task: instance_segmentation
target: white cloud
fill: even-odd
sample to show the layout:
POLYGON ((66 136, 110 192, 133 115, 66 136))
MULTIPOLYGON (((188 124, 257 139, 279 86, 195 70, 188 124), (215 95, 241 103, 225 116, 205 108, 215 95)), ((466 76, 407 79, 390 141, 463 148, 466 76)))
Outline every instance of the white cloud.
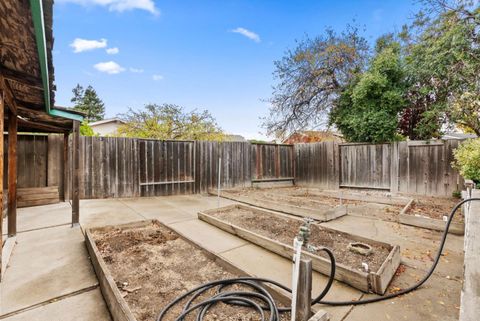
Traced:
POLYGON ((129 67, 130 72, 135 73, 143 73, 144 71, 143 69, 130 67, 130 69, 129 67))
POLYGON ((107 61, 109 62, 104 62, 98 63, 94 65, 94 68, 101 72, 104 72, 110 74, 117 74, 126 70, 117 63, 113 61, 107 61))
POLYGON ((74 3, 79 4, 85 6, 98 5, 102 6, 107 7, 109 11, 116 11, 120 12, 138 9, 147 11, 155 15, 161 14, 155 5, 154 0, 57 0, 57 2, 62 3, 74 3))
POLYGON ((161 75, 159 74, 154 74, 152 77, 153 80, 156 81, 162 80, 165 78, 161 75))
POLYGON ((90 40, 78 38, 76 38, 70 45, 73 49, 75 53, 81 53, 79 52, 89 51, 101 48, 105 48, 107 45, 107 41, 106 39, 94 40, 90 40))
POLYGON ((238 27, 238 28, 231 30, 231 32, 240 34, 258 43, 261 41, 260 36, 256 33, 254 32, 241 27, 238 27))
POLYGON ((106 53, 112 55, 117 54, 119 53, 119 49, 116 47, 112 47, 114 48, 108 48, 106 49, 106 53))

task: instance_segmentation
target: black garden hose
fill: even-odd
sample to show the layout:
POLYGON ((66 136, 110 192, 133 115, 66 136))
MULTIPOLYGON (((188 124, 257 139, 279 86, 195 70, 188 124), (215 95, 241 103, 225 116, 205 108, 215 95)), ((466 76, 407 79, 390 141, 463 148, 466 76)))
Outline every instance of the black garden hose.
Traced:
POLYGON ((420 281, 413 285, 409 287, 398 292, 382 296, 375 297, 373 298, 355 301, 320 301, 317 303, 333 306, 339 306, 358 305, 367 304, 371 303, 378 302, 390 299, 406 294, 413 291, 425 283, 430 277, 433 273, 440 260, 441 255, 445 244, 448 233, 449 228, 455 214, 458 209, 465 203, 472 201, 480 201, 480 198, 470 198, 461 201, 452 209, 447 220, 446 226, 443 232, 438 251, 436 255, 435 259, 431 267, 424 277, 420 281))
MULTIPOLYGON (((274 299, 267 289, 263 284, 271 284, 291 293, 291 289, 275 281, 263 278, 249 277, 242 277, 237 278, 219 280, 203 284, 189 291, 178 297, 168 304, 160 313, 157 318, 157 321, 162 321, 170 309, 172 308, 185 298, 190 297, 185 303, 181 313, 176 317, 175 321, 181 321, 189 314, 198 309, 196 321, 201 321, 209 309, 215 304, 219 302, 240 306, 251 307, 255 309, 260 315, 262 321, 266 321, 263 311, 265 310, 270 312, 269 321, 280 321, 280 313, 290 312, 292 307, 278 307, 274 299), (233 285, 242 285, 250 287, 255 291, 238 291, 224 292, 223 289, 233 285), (209 290, 217 288, 216 294, 192 306, 194 300, 209 290), (265 305, 260 305, 258 301, 262 301, 265 305)), ((331 269, 329 279, 322 293, 312 301, 312 305, 321 300, 329 291, 333 283, 336 269, 335 258, 332 251, 327 248, 322 247, 317 250, 325 251, 328 254, 331 265, 331 269)))
MULTIPOLYGON (((187 297, 191 296, 186 302, 180 314, 176 317, 175 321, 181 321, 189 314, 197 311, 196 321, 202 321, 209 309, 218 302, 222 302, 227 304, 254 308, 260 315, 262 321, 266 321, 265 315, 264 311, 269 311, 269 321, 280 321, 280 313, 290 312, 292 307, 278 307, 269 291, 263 284, 271 284, 291 293, 292 290, 278 282, 269 279, 252 277, 241 277, 236 278, 214 281, 199 286, 181 295, 168 304, 159 314, 156 320, 162 321, 170 309, 187 297), (216 288, 216 294, 207 298, 200 302, 192 305, 194 300, 212 288, 216 288), (250 287, 254 291, 222 291, 223 289, 233 285, 241 285, 250 287)), ((312 305, 319 304, 334 306, 360 305, 377 302, 394 298, 408 293, 415 290, 422 285, 429 279, 439 262, 446 240, 451 222, 458 208, 465 203, 476 200, 480 202, 480 198, 472 198, 460 201, 452 210, 447 220, 446 226, 441 238, 440 245, 433 264, 422 280, 410 287, 395 293, 357 301, 322 301, 323 297, 328 293, 333 283, 336 269, 335 259, 331 250, 323 247, 319 248, 327 253, 329 257, 331 265, 331 269, 328 281, 324 289, 317 297, 312 300, 312 305)))

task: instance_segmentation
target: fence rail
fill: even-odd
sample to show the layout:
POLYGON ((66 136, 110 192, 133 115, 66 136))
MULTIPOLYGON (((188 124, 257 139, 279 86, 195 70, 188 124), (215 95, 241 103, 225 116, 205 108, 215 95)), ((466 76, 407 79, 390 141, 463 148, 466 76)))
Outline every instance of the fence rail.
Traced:
MULTIPOLYGON (((253 182, 284 180, 294 180, 296 185, 313 186, 328 189, 337 189, 343 187, 384 189, 396 193, 402 193, 437 196, 448 196, 463 186, 463 180, 451 164, 453 160, 453 151, 459 144, 458 140, 435 141, 396 142, 389 144, 342 144, 330 142, 288 145, 256 144, 245 142, 167 141, 123 138, 95 137, 80 137, 80 198, 128 197, 204 193, 217 187, 220 179, 220 188, 249 187, 253 182)), ((43 136, 39 135, 20 135, 18 141, 18 188, 58 186, 61 194, 65 185, 62 174, 65 164, 63 160, 63 137, 58 135, 43 136)))

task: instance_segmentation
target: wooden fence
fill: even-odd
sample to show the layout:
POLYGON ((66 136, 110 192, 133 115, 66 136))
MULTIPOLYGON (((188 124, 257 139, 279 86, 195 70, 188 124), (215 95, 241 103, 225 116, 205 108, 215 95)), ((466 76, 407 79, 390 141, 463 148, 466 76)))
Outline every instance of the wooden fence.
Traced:
POLYGON ((254 168, 252 180, 255 182, 274 181, 285 180, 294 180, 294 160, 293 145, 275 144, 251 144, 251 151, 252 155, 251 158, 252 168, 254 168))
POLYGON ((295 182, 299 185, 317 186, 322 188, 335 189, 342 187, 379 189, 397 193, 439 196, 448 196, 463 187, 463 180, 458 171, 452 168, 453 151, 461 141, 455 140, 447 140, 443 141, 421 141, 397 142, 389 144, 342 144, 331 142, 304 144, 295 144, 296 166, 295 182))
MULTIPOLYGON (((456 140, 424 142, 419 141, 372 145, 368 144, 342 144, 331 142, 289 145, 255 144, 244 142, 168 141, 122 138, 80 137, 80 198, 129 197, 203 193, 217 188, 219 173, 221 188, 248 187, 254 182, 284 180, 294 180, 296 185, 314 186, 327 189, 350 188, 371 188, 400 193, 427 195, 448 196, 463 186, 463 180, 451 166, 453 151, 460 142, 456 140)), ((58 135, 43 136, 20 135, 18 141, 18 188, 59 186, 59 192, 63 193, 63 171, 65 165, 63 159, 63 137, 58 135)), ((65 187, 68 196, 68 183, 65 187)))
MULTIPOLYGON (((19 134, 17 140, 17 188, 30 188, 39 187, 58 186, 60 190, 63 190, 63 170, 64 166, 63 157, 63 135, 39 135, 19 134)), ((4 150, 4 168, 7 168, 8 158, 8 135, 5 135, 4 140, 5 147, 4 150)), ((7 186, 7 175, 4 175, 4 186, 7 186)))
POLYGON ((204 193, 217 187, 219 170, 222 189, 240 186, 247 186, 251 185, 250 152, 250 143, 229 143, 194 141, 168 141, 120 138, 92 137, 80 137, 80 169, 82 174, 80 181, 80 198, 87 198, 130 197, 141 196, 157 196, 183 194, 204 193))

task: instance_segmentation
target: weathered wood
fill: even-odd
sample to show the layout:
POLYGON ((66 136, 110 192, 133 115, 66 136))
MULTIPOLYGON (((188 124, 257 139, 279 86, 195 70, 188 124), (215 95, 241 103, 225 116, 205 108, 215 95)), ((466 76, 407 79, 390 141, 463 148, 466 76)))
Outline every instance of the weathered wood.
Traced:
POLYGON ((80 208, 79 203, 79 188, 80 166, 80 150, 79 146, 80 134, 79 130, 80 124, 78 121, 74 121, 73 126, 72 133, 73 131, 72 148, 73 152, 72 159, 73 164, 72 183, 72 225, 80 224, 79 223, 80 208))
MULTIPOLYGON (((90 228, 85 231, 85 242, 96 274, 99 281, 101 291, 114 321, 137 321, 127 303, 121 294, 112 275, 111 274, 97 247, 94 239, 92 233, 96 231, 107 231, 113 229, 119 229, 126 230, 137 227, 141 227, 153 224, 161 226, 179 235, 179 237, 193 246, 228 272, 235 274, 241 277, 247 277, 252 276, 245 271, 219 255, 206 249, 181 232, 165 225, 156 220, 147 220, 143 221, 119 225, 96 228, 90 228)), ((270 294, 272 294, 273 298, 284 305, 288 305, 291 299, 289 294, 286 291, 266 285, 270 294)))
MULTIPOLYGON (((443 231, 445 230, 446 222, 442 220, 432 218, 418 215, 408 214, 399 214, 399 220, 401 224, 403 224, 423 228, 432 230, 443 231)), ((465 224, 463 223, 452 222, 449 229, 448 233, 456 235, 464 235, 465 229, 465 224)))
POLYGON ((253 168, 252 175, 252 181, 265 181, 277 179, 287 179, 294 180, 294 169, 292 159, 294 152, 294 146, 285 144, 251 144, 251 152, 252 158, 249 162, 253 168))
POLYGON ((52 187, 29 188, 19 188, 17 192, 17 205, 19 208, 24 207, 52 204, 58 203, 60 201, 59 197, 58 186, 50 186, 52 187))
MULTIPOLYGON (((480 201, 472 201, 469 210, 466 214, 465 243, 464 241, 464 280, 461 294, 460 321, 476 321, 480 315, 480 288, 479 284, 480 266, 478 263, 480 250, 480 201)), ((472 198, 480 198, 480 190, 473 190, 472 194, 472 198)))
POLYGON ((8 126, 8 233, 9 237, 15 236, 17 232, 17 116, 10 111, 9 113, 8 126))
POLYGON ((352 200, 357 201, 374 203, 390 205, 398 205, 405 206, 412 200, 410 197, 402 196, 390 196, 372 195, 368 195, 364 193, 355 192, 355 191, 348 190, 348 193, 344 193, 343 190, 331 191, 333 190, 325 190, 319 191, 312 189, 308 191, 309 194, 317 196, 323 196, 327 197, 340 198, 346 200, 352 200))
MULTIPOLYGON (((448 196, 463 184, 458 172, 451 167, 452 152, 459 143, 455 141, 446 141, 442 144, 417 144, 408 146, 407 142, 394 143, 390 146, 383 144, 379 145, 357 144, 340 145, 332 142, 290 145, 256 144, 238 142, 178 141, 164 141, 126 138, 80 137, 80 198, 126 197, 202 193, 216 187, 219 168, 217 159, 222 156, 221 173, 221 188, 246 187, 265 182, 290 182, 302 186, 309 186, 338 191, 342 179, 346 177, 351 180, 351 186, 357 187, 390 189, 392 193, 448 196)), ((41 187, 49 185, 59 185, 61 194, 67 194, 72 181, 62 183, 58 173, 63 167, 65 178, 73 174, 68 172, 68 150, 61 156, 62 143, 66 147, 67 139, 55 136, 23 135, 18 136, 18 178, 18 187, 41 187)))
POLYGON ((312 315, 311 307, 312 289, 312 259, 300 259, 299 273, 297 285, 296 308, 295 321, 308 321, 312 315))
MULTIPOLYGON (((400 263, 400 249, 398 245, 393 245, 386 243, 335 230, 322 226, 322 229, 328 230, 340 234, 346 235, 354 241, 390 248, 390 252, 387 258, 382 264, 378 271, 368 273, 351 268, 340 263, 336 263, 337 271, 336 269, 335 279, 348 284, 362 291, 367 292, 371 291, 378 294, 384 294, 388 285, 400 263)), ((225 231, 235 235, 291 260, 294 251, 291 245, 285 244, 258 234, 210 215, 213 212, 228 210, 234 208, 242 208, 250 211, 286 217, 296 220, 302 220, 296 218, 275 212, 262 210, 249 206, 234 204, 223 208, 204 211, 198 213, 198 218, 225 231)), ((330 272, 330 263, 328 259, 305 251, 301 254, 312 260, 313 269, 328 276, 330 272)))
MULTIPOLYGON (((4 139, 3 134, 0 140, 0 175, 3 179, 0 179, 0 282, 4 272, 2 259, 3 255, 3 208, 4 206, 3 185, 4 170, 3 172, 4 160, 4 139)), ((4 94, 4 89, 2 85, 0 85, 0 133, 4 133, 4 111, 5 107, 4 94)))
MULTIPOLYGON (((347 207, 342 205, 331 208, 330 206, 320 205, 316 208, 310 208, 290 205, 280 201, 276 202, 266 199, 258 200, 248 197, 240 196, 233 192, 236 190, 225 190, 221 192, 221 197, 257 207, 278 212, 300 217, 309 217, 321 222, 326 222, 338 218, 347 214, 347 207)), ((216 194, 212 192, 211 194, 216 194)))
POLYGON ((390 189, 391 185, 390 178, 390 169, 391 171, 390 156, 391 152, 389 144, 372 145, 362 144, 340 144, 341 166, 340 186, 347 187, 373 188, 380 189, 390 189))
POLYGON ((68 200, 67 191, 68 193, 69 179, 69 165, 68 167, 69 161, 68 153, 69 143, 69 133, 64 133, 63 138, 63 171, 62 175, 63 175, 61 180, 62 182, 59 189, 60 199, 64 202, 68 200))
POLYGON ((449 196, 463 186, 463 181, 458 172, 451 165, 453 158, 453 151, 459 144, 458 140, 445 140, 440 141, 414 141, 375 145, 369 144, 339 144, 330 142, 303 144, 295 144, 295 183, 300 185, 331 189, 336 189, 340 186, 358 188, 368 188, 389 190, 393 193, 400 193, 439 196, 449 196))

